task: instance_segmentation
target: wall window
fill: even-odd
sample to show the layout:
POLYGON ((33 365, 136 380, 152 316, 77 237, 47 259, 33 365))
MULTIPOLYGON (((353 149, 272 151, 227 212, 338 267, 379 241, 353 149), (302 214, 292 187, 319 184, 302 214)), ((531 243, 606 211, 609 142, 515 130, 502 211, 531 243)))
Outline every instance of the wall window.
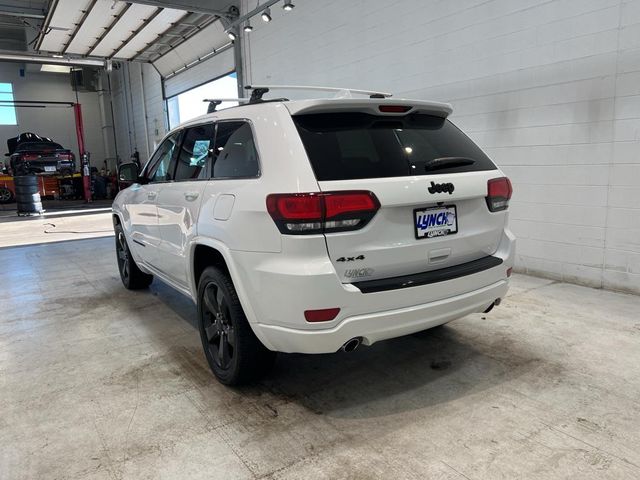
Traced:
MULTIPOLYGON (((236 98, 238 94, 237 74, 234 72, 227 75, 167 99, 167 108, 170 128, 172 129, 184 122, 207 113, 208 104, 202 101, 207 98, 236 98)), ((237 102, 223 102, 217 109, 222 109, 237 105, 237 102)))
MULTIPOLYGON (((0 125, 17 125, 16 113, 14 105, 4 104, 6 103, 0 103, 0 125)), ((0 83, 0 101, 14 101, 12 85, 11 83, 0 83)))

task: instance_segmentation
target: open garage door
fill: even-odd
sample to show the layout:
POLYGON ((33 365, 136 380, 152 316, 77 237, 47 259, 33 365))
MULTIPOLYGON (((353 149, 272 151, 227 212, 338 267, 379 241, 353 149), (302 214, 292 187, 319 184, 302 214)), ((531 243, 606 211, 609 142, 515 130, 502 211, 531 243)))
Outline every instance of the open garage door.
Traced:
POLYGON ((179 94, 203 84, 235 69, 234 56, 233 48, 230 44, 221 52, 208 57, 204 60, 181 72, 165 78, 165 96, 168 98, 179 94))

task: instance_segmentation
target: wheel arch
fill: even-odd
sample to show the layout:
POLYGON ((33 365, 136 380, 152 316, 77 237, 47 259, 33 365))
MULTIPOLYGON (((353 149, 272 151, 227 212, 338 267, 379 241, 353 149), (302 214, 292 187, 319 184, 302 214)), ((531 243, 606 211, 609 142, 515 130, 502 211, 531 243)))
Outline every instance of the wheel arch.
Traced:
POLYGON ((257 318, 249 300, 248 292, 245 290, 244 285, 240 280, 240 276, 233 260, 229 249, 223 244, 213 239, 207 238, 195 238, 191 246, 190 251, 189 269, 190 288, 192 293, 192 297, 197 303, 198 295, 198 285, 199 277, 207 266, 217 266, 224 269, 229 275, 233 283, 239 298, 241 304, 248 321, 257 337, 269 348, 269 345, 262 336, 259 328, 254 328, 254 324, 258 322, 257 318))

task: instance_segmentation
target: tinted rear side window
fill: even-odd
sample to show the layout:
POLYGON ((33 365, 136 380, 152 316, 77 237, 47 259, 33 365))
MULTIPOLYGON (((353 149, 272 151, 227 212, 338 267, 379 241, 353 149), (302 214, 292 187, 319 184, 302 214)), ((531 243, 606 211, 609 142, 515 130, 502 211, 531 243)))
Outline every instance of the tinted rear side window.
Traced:
POLYGON ((464 134, 448 120, 424 114, 412 114, 399 118, 392 118, 359 113, 329 113, 293 116, 294 120, 314 170, 317 180, 322 181, 406 176, 491 170, 497 169, 489 158, 464 134), (442 159, 448 159, 436 169, 433 168, 434 161, 442 163, 442 159))

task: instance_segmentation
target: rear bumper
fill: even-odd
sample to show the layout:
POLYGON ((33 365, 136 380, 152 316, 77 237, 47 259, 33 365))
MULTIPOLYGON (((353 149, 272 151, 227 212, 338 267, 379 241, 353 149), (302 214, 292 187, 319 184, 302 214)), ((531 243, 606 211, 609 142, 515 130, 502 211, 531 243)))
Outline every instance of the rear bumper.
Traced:
POLYGON ((442 300, 424 304, 392 310, 354 316, 343 319, 339 325, 331 329, 313 331, 260 324, 254 325, 257 334, 268 347, 276 351, 306 353, 332 353, 337 351, 349 340, 355 337, 361 337, 364 345, 370 345, 378 341, 410 334, 440 325, 472 313, 486 310, 494 300, 504 297, 508 289, 508 281, 502 280, 493 284, 471 292, 442 300))
POLYGON ((368 345, 380 340, 401 336, 445 323, 475 312, 482 312, 496 299, 504 297, 508 288, 507 270, 514 265, 515 241, 512 233, 505 229, 497 251, 493 255, 498 262, 492 266, 460 276, 453 276, 445 280, 402 288, 365 293, 354 284, 342 284, 327 256, 323 237, 314 248, 309 248, 310 239, 305 240, 305 248, 296 249, 296 239, 291 240, 292 244, 286 245, 287 254, 231 251, 232 275, 245 312, 253 330, 266 347, 274 351, 308 353, 328 353, 337 351, 344 343, 354 337, 362 337, 363 344, 368 345), (304 319, 304 310, 340 308, 338 316, 332 322, 310 323, 304 319), (316 256, 310 255, 310 251, 318 252, 316 256))
MULTIPOLYGON (((71 160, 59 160, 55 159, 42 159, 26 161, 21 164, 26 170, 32 173, 49 173, 53 174, 58 172, 63 169, 70 169, 75 172, 75 162, 71 160), (51 170, 52 167, 56 170, 51 170), (48 167, 49 171, 45 168, 48 167)), ((19 163, 16 167, 20 165, 19 163)))

